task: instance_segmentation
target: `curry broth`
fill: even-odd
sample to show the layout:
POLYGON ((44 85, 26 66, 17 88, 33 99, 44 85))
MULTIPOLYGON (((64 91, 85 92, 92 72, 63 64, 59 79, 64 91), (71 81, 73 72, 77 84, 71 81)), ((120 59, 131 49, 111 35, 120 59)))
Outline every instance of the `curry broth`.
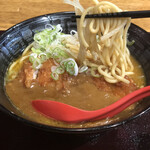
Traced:
MULTIPOLYGON (((38 112, 32 107, 31 102, 33 100, 39 99, 54 100, 62 102, 82 109, 89 110, 94 110, 102 108, 107 106, 113 103, 122 97, 122 96, 118 94, 113 94, 116 92, 120 93, 121 90, 117 87, 113 85, 109 85, 111 90, 107 91, 108 90, 101 90, 94 85, 96 84, 93 84, 93 80, 91 77, 84 74, 81 74, 76 77, 70 78, 70 83, 71 81, 70 87, 66 90, 62 90, 58 91, 54 88, 51 86, 42 87, 35 81, 31 88, 26 88, 23 84, 19 79, 19 76, 13 80, 9 82, 6 83, 6 91, 11 100, 13 104, 19 111, 23 113, 23 115, 33 121, 53 126, 62 127, 72 128, 85 127, 90 127, 107 124, 117 121, 121 119, 129 117, 132 113, 134 113, 133 109, 137 104, 132 105, 122 112, 114 117, 109 119, 108 118, 98 121, 74 124, 69 124, 51 119, 46 117, 38 112)), ((134 73, 131 77, 138 88, 139 88, 145 85, 145 80, 142 68, 134 58, 131 58, 133 64, 135 69, 134 68, 134 73)))

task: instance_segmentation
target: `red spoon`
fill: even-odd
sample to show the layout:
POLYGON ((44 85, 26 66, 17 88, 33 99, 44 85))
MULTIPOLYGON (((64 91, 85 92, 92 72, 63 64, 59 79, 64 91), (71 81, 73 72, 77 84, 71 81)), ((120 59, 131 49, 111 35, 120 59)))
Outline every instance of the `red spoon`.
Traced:
POLYGON ((135 91, 122 98, 116 102, 104 108, 98 110, 92 111, 88 111, 77 108, 60 102, 48 100, 36 100, 32 101, 32 105, 36 110, 45 115, 56 120, 62 121, 70 123, 76 123, 84 121, 92 120, 94 119, 98 120, 109 117, 109 118, 114 116, 132 104, 146 97, 150 96, 150 86, 149 86, 142 88, 135 91))

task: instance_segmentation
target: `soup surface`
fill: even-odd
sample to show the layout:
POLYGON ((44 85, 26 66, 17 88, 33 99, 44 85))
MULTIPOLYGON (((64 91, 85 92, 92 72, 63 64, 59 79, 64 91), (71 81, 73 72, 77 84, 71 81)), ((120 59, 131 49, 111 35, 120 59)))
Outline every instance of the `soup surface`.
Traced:
POLYGON ((38 99, 53 100, 62 102, 82 109, 89 110, 96 110, 107 106, 113 103, 129 93, 145 85, 145 80, 143 72, 141 67, 134 58, 131 58, 132 62, 134 66, 134 75, 130 76, 131 77, 125 76, 131 82, 128 84, 121 82, 114 84, 107 83, 102 77, 98 78, 95 78, 85 73, 80 74, 77 76, 71 76, 66 73, 60 76, 59 80, 55 81, 50 78, 50 73, 51 73, 50 69, 53 63, 51 59, 47 60, 39 70, 37 79, 33 79, 33 73, 32 66, 30 62, 26 61, 23 67, 17 77, 13 80, 6 83, 6 91, 11 101, 16 108, 27 118, 33 121, 44 124, 54 126, 60 127, 75 128, 90 127, 108 124, 127 118, 134 113, 134 109, 138 103, 132 105, 125 110, 119 114, 112 118, 107 118, 102 120, 96 121, 85 122, 74 124, 70 124, 54 120, 50 118, 46 117, 38 112, 32 107, 31 102, 34 100, 38 99))

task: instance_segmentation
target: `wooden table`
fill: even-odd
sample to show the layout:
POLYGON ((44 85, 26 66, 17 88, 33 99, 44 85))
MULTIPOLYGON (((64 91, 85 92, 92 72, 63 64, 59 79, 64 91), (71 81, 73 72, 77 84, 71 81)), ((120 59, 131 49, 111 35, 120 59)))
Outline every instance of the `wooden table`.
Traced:
MULTIPOLYGON (((63 3, 63 0, 0 0, 0 30, 5 30, 14 25, 24 20, 37 16, 50 13, 65 11, 72 11, 75 9, 71 6, 63 3)), ((150 9, 150 0, 110 0, 108 1, 112 2, 118 6, 122 9, 127 10, 146 10, 150 9)), ((149 32, 150 32, 150 22, 149 24, 150 19, 148 18, 144 19, 138 19, 132 20, 132 22, 143 28, 149 32)), ((92 0, 80 0, 81 3, 84 7, 85 8, 94 4, 92 0)))

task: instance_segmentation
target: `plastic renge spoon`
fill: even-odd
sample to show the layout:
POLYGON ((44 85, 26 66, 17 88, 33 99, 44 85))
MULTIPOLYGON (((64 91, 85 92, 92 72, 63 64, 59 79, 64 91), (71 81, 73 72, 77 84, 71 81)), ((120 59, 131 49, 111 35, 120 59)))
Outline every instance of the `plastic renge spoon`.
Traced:
POLYGON ((60 102, 48 100, 34 100, 32 101, 32 105, 36 110, 45 115, 56 120, 62 121, 70 123, 76 123, 84 121, 94 120, 98 120, 103 119, 108 117, 110 118, 114 116, 119 113, 132 104, 146 97, 150 96, 150 86, 148 86, 143 88, 142 88, 135 91, 129 94, 112 104, 104 108, 98 110, 90 111, 83 110, 66 104, 60 102))

